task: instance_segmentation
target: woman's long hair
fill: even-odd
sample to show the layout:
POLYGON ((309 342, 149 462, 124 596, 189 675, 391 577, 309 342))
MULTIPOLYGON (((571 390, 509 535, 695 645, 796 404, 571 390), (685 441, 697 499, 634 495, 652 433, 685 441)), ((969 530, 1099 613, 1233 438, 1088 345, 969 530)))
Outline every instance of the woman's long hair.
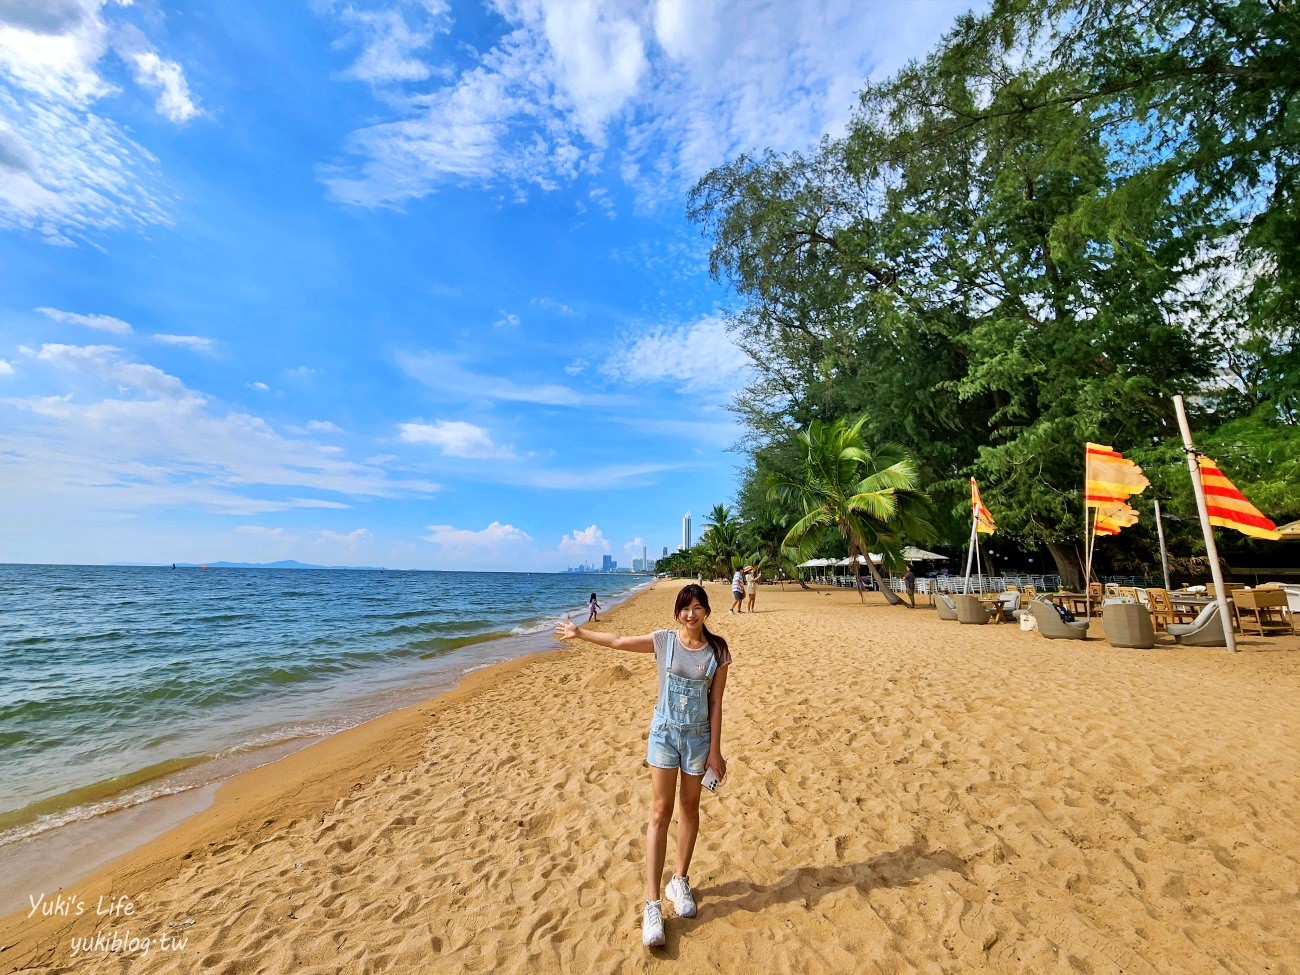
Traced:
MULTIPOLYGON (((674 620, 680 623, 680 613, 694 600, 698 601, 707 614, 711 613, 707 594, 703 587, 692 582, 681 589, 676 598, 674 608, 674 620)), ((703 627, 703 634, 709 647, 712 649, 715 661, 719 666, 722 662, 722 656, 727 650, 728 646, 726 640, 719 635, 711 632, 705 623, 703 627)))

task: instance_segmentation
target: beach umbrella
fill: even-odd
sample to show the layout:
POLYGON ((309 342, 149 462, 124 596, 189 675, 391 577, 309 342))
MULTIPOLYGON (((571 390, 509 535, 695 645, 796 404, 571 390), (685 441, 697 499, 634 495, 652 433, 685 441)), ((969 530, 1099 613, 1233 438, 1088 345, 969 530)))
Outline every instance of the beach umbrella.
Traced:
POLYGON ((903 553, 904 560, 908 562, 931 561, 947 561, 948 557, 912 546, 906 546, 903 553))
POLYGON ((1278 527, 1277 531, 1281 535, 1283 540, 1300 540, 1300 519, 1278 527))

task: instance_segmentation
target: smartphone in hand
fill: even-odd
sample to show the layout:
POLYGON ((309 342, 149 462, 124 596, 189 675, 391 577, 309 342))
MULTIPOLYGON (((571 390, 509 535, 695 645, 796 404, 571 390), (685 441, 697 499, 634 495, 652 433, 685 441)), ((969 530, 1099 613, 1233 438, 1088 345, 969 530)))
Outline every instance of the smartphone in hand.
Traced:
POLYGON ((709 768, 705 773, 702 780, 702 787, 715 794, 720 781, 721 781, 713 769, 709 768))

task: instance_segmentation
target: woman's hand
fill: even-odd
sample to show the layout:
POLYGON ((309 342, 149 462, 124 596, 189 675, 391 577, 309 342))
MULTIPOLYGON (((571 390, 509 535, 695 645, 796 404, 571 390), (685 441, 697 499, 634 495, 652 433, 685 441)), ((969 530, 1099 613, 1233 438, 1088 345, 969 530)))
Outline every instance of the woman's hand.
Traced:
POLYGON ((711 753, 706 763, 706 769, 712 769, 720 780, 725 778, 727 771, 727 762, 720 753, 711 753))
POLYGON ((557 640, 566 641, 577 638, 579 633, 580 627, 573 622, 572 619, 566 616, 564 620, 558 621, 555 626, 554 635, 557 640))

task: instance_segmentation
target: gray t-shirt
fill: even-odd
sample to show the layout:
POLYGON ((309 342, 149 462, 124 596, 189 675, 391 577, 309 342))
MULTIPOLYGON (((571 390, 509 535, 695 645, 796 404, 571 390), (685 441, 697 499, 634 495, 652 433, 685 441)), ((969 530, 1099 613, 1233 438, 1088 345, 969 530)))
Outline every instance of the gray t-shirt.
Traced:
MULTIPOLYGON (((668 646, 675 644, 671 672, 681 677, 694 680, 705 680, 709 662, 713 657, 713 648, 706 646, 700 650, 690 650, 684 647, 677 638, 676 631, 666 629, 653 632, 654 650, 657 666, 659 683, 661 688, 665 682, 665 670, 668 646)), ((729 649, 722 653, 718 667, 729 665, 732 658, 729 649)))

